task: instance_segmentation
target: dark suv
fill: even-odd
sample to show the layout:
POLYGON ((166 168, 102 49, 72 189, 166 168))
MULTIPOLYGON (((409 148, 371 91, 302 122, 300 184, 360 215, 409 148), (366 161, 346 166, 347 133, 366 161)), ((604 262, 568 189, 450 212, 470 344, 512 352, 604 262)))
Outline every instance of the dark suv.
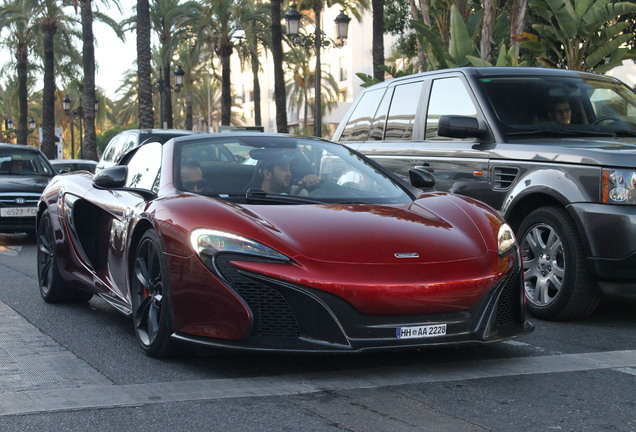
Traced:
POLYGON ((525 270, 525 287, 529 311, 543 319, 572 319, 584 317, 593 312, 603 292, 636 293, 636 93, 619 81, 609 77, 572 71, 535 68, 462 68, 416 74, 369 87, 358 98, 336 131, 333 139, 347 144, 406 177, 411 169, 428 170, 436 177, 435 190, 453 192, 478 199, 498 209, 513 227, 521 244, 525 270))

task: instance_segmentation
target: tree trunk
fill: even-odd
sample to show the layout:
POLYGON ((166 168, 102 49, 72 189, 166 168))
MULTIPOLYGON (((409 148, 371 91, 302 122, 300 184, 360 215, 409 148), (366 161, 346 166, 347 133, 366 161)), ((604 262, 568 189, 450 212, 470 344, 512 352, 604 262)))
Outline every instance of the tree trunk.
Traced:
POLYGON ((428 2, 428 0, 419 0, 420 11, 422 18, 423 23, 427 25, 427 26, 431 26, 430 12, 430 8, 428 2))
MULTIPOLYGON (((528 2, 528 0, 514 0, 512 3, 511 15, 510 28, 511 36, 519 34, 523 32, 525 25, 525 19, 528 2)), ((519 43, 511 37, 511 46, 514 47, 516 56, 520 55, 519 54, 519 43)))
POLYGON ((189 85, 188 88, 185 92, 185 130, 193 130, 193 98, 191 88, 189 85))
POLYGON ((492 57, 492 37, 494 29, 496 17, 496 0, 484 0, 484 11, 481 31, 480 52, 482 59, 490 62, 492 57))
MULTIPOLYGON (((418 60, 420 67, 420 71, 422 72, 426 71, 426 62, 423 48, 421 44, 420 38, 417 38, 417 46, 418 60)), ((415 3, 415 0, 409 0, 410 9, 413 20, 421 20, 420 14, 415 3)))
POLYGON ((171 84, 171 64, 170 60, 166 60, 163 67, 161 71, 162 75, 162 79, 163 85, 162 84, 163 96, 162 101, 163 105, 162 109, 163 115, 163 120, 161 128, 173 129, 172 93, 171 84))
POLYGON ((379 67, 384 65, 385 61, 384 54, 384 0, 372 0, 373 18, 372 42, 373 76, 379 81, 384 81, 385 71, 379 67))
POLYGON ((18 97, 19 113, 17 133, 17 143, 25 145, 27 144, 28 132, 28 119, 28 87, 27 83, 28 77, 28 47, 24 44, 21 43, 18 47, 16 55, 18 82, 18 97))
POLYGON ((275 83, 274 88, 274 95, 276 110, 276 117, 277 133, 288 133, 285 82, 283 66, 282 33, 282 27, 280 22, 281 18, 281 0, 271 0, 271 14, 272 18, 271 22, 272 44, 271 50, 272 50, 275 83))
POLYGON ((262 126, 261 99, 261 92, 260 83, 258 75, 259 71, 259 62, 257 53, 255 50, 251 52, 251 63, 253 78, 253 98, 255 121, 255 126, 262 126))
POLYGON ((138 87, 138 106, 139 128, 154 128, 154 114, 152 96, 151 63, 151 26, 149 0, 137 0, 137 39, 136 43, 137 47, 137 65, 138 87))
POLYGON ((232 48, 230 44, 229 48, 226 46, 222 47, 222 52, 220 53, 221 59, 222 75, 221 110, 221 125, 228 126, 231 124, 231 109, 232 105, 231 82, 230 73, 231 75, 230 62, 230 57, 232 52, 232 48))
POLYGON ((79 120, 84 122, 84 139, 82 153, 84 159, 98 160, 96 141, 95 116, 95 103, 96 99, 95 82, 95 57, 93 27, 92 0, 80 0, 82 28, 83 51, 84 90, 83 101, 83 118, 79 120))
POLYGON ((56 158, 55 133, 55 66, 54 37, 57 31, 57 23, 43 22, 41 26, 43 41, 44 63, 43 88, 42 117, 42 142, 41 149, 47 158, 52 159, 56 158))

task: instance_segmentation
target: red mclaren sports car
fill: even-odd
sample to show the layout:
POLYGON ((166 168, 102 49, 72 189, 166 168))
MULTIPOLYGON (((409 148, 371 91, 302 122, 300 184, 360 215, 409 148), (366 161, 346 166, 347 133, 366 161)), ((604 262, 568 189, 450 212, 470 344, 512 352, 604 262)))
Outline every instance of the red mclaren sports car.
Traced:
POLYGON ((404 349, 433 345, 497 341, 517 337, 533 329, 526 320, 520 252, 511 229, 494 210, 478 202, 456 195, 433 192, 434 178, 426 171, 411 170, 410 185, 352 149, 325 140, 273 134, 233 133, 175 137, 164 144, 151 142, 130 151, 119 164, 93 175, 86 172, 57 175, 41 196, 37 215, 38 269, 40 292, 46 302, 87 301, 96 294, 132 318, 139 343, 145 354, 159 358, 181 353, 189 344, 236 349, 309 352, 351 352, 382 349, 404 349))

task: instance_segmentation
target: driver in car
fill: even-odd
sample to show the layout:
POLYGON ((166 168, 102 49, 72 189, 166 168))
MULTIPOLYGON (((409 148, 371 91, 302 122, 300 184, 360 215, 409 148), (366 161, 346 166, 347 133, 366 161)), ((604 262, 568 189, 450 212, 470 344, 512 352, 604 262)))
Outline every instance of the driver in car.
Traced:
POLYGON ((320 180, 316 174, 310 173, 295 181, 293 177, 295 165, 297 161, 287 151, 275 149, 258 149, 260 150, 250 152, 253 158, 258 159, 258 168, 262 178, 260 188, 267 193, 276 194, 287 194, 292 193, 296 194, 303 189, 311 189, 319 184, 320 180))
POLYGON ((571 108, 569 103, 567 99, 563 98, 559 98, 551 101, 549 105, 547 114, 549 119, 553 122, 559 124, 570 124, 571 120, 571 108))

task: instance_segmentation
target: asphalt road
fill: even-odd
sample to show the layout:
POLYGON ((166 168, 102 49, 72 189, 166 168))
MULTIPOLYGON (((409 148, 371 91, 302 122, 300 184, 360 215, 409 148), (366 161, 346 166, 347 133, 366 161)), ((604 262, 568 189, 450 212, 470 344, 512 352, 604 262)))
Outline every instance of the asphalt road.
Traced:
POLYGON ((412 431, 500 431, 504 432, 561 431, 636 431, 636 298, 627 296, 606 297, 598 311, 586 321, 556 323, 531 319, 537 329, 531 334, 512 342, 433 349, 409 352, 350 355, 264 355, 209 351, 194 358, 158 361, 143 356, 135 341, 131 321, 96 298, 86 305, 46 305, 40 298, 37 286, 34 240, 22 235, 0 235, 0 431, 365 431, 407 432, 412 431))

